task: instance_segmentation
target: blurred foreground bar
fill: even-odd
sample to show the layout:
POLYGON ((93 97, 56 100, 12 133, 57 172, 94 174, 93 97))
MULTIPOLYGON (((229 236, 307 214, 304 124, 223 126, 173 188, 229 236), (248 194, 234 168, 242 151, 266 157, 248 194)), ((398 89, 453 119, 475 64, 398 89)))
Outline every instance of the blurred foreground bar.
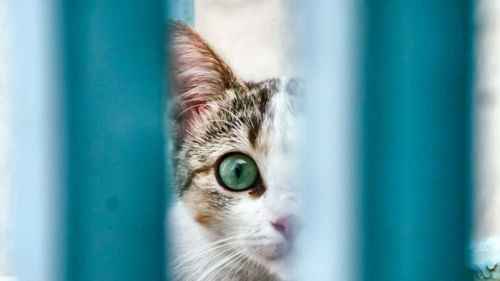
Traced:
POLYGON ((165 280, 165 249, 164 222, 165 184, 164 145, 162 132, 164 56, 164 6, 161 0, 106 0, 78 0, 74 1, 63 1, 62 24, 64 29, 65 71, 65 101, 67 105, 67 209, 67 249, 66 280, 79 281, 165 280))
POLYGON ((364 249, 365 280, 395 281, 416 280, 472 280, 466 269, 468 260, 467 243, 469 235, 470 167, 469 161, 470 87, 470 45, 471 37, 469 27, 472 11, 472 2, 465 0, 422 1, 404 0, 367 0, 365 26, 366 33, 365 60, 366 80, 364 98, 364 197, 366 239, 364 249))
MULTIPOLYGON (((61 280, 62 260, 60 256, 62 246, 60 242, 64 239, 61 223, 63 219, 63 173, 61 169, 62 142, 61 127, 62 106, 60 93, 61 83, 59 72, 60 57, 58 56, 56 24, 57 12, 55 1, 10 0, 5 2, 10 9, 6 11, 12 24, 12 57, 5 58, 13 64, 5 78, 12 90, 1 94, 10 94, 9 99, 12 103, 6 109, 11 114, 12 142, 7 155, 1 155, 12 161, 13 167, 2 167, 12 173, 12 197, 1 199, 7 201, 7 206, 3 205, 0 208, 13 207, 13 217, 14 236, 1 238, 4 242, 12 238, 15 252, 15 270, 7 273, 17 275, 19 281, 50 281, 61 280)), ((0 267, 5 266, 6 260, 0 260, 0 267)), ((7 130, 3 132, 9 137, 7 130)))
POLYGON ((357 164, 357 142, 356 133, 358 129, 359 101, 357 88, 359 75, 359 6, 356 0, 315 0, 302 2, 304 6, 299 12, 307 19, 305 31, 300 35, 307 54, 306 63, 303 72, 307 83, 305 103, 306 117, 304 160, 301 164, 304 175, 302 194, 304 205, 305 226, 299 240, 297 254, 298 280, 318 281, 331 280, 359 280, 361 273, 359 248, 360 229, 359 192, 357 176, 355 172, 357 164))

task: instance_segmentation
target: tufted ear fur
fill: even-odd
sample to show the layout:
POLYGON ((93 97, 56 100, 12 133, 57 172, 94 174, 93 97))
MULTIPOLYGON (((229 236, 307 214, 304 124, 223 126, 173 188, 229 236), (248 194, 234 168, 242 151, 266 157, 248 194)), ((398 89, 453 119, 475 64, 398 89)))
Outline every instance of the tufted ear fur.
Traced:
MULTIPOLYGON (((231 69, 215 51, 189 26, 179 21, 173 21, 170 25, 170 29, 172 36, 172 63, 173 83, 177 108, 176 117, 182 131, 189 130, 190 126, 202 115, 219 100, 223 99, 225 94, 225 90, 242 83, 233 73, 231 69)), ((186 132, 179 132, 183 134, 186 132)))

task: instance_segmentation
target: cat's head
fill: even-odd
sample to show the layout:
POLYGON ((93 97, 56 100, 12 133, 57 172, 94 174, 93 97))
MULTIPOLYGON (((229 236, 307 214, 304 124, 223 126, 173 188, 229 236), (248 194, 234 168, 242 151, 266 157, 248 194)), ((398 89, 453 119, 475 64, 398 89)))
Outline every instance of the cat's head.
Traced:
POLYGON ((287 256, 298 228, 297 199, 296 143, 298 137, 296 123, 298 118, 297 101, 297 80, 271 79, 257 83, 243 82, 202 38, 189 27, 180 23, 173 23, 173 54, 175 97, 178 159, 176 169, 179 197, 196 223, 200 225, 211 239, 229 241, 231 247, 278 276, 284 276, 287 256))

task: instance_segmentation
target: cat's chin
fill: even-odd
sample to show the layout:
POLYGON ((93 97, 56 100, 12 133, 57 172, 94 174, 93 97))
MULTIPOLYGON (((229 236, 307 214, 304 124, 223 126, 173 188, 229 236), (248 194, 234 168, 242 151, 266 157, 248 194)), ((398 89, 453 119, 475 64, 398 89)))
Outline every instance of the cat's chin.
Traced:
POLYGON ((290 267, 290 257, 287 251, 278 251, 277 252, 275 248, 270 254, 269 252, 265 254, 261 253, 257 255, 254 252, 251 256, 251 259, 255 262, 260 265, 264 268, 272 275, 276 277, 282 281, 287 281, 292 280, 291 272, 290 267))
POLYGON ((271 274, 275 276, 280 280, 285 281, 292 280, 290 272, 291 272, 289 264, 291 259, 290 256, 291 249, 291 245, 284 241, 282 241, 277 243, 272 246, 264 247, 259 247, 257 251, 257 249, 248 249, 249 257, 255 262, 260 265, 264 268, 271 274))
POLYGON ((288 259, 287 257, 282 257, 282 258, 270 260, 267 260, 263 262, 264 267, 273 275, 274 275, 280 279, 278 280, 287 281, 291 280, 293 279, 291 273, 290 275, 291 269, 290 271, 288 259))

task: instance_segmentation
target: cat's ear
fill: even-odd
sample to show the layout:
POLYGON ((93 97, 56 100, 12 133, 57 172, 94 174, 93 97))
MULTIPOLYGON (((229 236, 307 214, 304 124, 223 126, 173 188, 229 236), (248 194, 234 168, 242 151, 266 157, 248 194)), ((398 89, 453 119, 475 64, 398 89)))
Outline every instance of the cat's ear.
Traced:
POLYGON ((179 108, 177 119, 183 124, 189 123, 194 118, 202 114, 212 106, 218 100, 222 99, 225 91, 233 85, 239 83, 239 79, 235 76, 230 68, 198 34, 194 30, 184 23, 177 21, 172 21, 170 25, 172 56, 171 55, 173 70, 172 68, 174 91, 176 92, 175 99, 179 108))

